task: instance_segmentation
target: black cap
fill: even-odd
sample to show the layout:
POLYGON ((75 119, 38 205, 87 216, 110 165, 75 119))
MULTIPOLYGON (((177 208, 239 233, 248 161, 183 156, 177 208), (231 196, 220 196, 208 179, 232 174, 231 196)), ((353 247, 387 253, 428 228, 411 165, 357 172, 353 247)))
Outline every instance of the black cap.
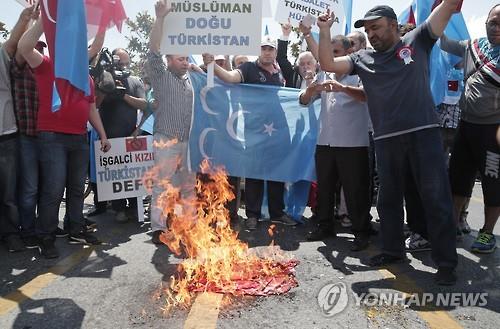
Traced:
POLYGON ((365 14, 364 18, 356 21, 354 25, 355 28, 359 28, 363 27, 365 22, 368 21, 375 20, 380 18, 385 17, 397 20, 397 17, 394 11, 391 7, 385 5, 381 5, 375 7, 371 9, 365 14))

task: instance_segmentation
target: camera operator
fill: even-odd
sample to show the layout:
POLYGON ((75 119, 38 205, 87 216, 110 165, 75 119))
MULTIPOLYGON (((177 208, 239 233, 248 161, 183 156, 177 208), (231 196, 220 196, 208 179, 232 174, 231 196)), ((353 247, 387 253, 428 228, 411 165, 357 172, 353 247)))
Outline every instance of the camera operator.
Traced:
MULTIPOLYGON (((143 84, 139 78, 131 75, 128 69, 130 62, 130 57, 126 50, 122 48, 117 48, 112 53, 112 61, 111 65, 104 68, 107 79, 111 76, 114 81, 114 88, 109 88, 109 81, 102 81, 98 84, 104 97, 99 107, 100 113, 106 133, 109 138, 127 137, 132 135, 136 128, 137 118, 137 112, 145 102, 145 92, 143 84)), ((116 220, 119 222, 125 222, 135 217, 137 213, 137 202, 135 198, 129 198, 127 208, 127 199, 115 200, 112 201, 112 207, 116 212, 116 220)))

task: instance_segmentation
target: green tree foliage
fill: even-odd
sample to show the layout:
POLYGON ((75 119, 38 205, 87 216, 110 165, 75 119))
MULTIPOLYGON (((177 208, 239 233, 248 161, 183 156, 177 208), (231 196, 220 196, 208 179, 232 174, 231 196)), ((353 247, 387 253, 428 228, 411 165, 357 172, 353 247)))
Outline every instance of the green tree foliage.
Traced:
POLYGON ((0 37, 5 40, 5 38, 6 40, 9 34, 9 32, 5 26, 5 24, 4 23, 0 21, 0 37))
POLYGON ((130 69, 134 75, 141 76, 143 75, 144 62, 149 48, 149 36, 154 22, 154 18, 146 10, 137 14, 134 20, 127 19, 126 24, 130 31, 130 36, 126 36, 128 43, 127 50, 131 56, 132 62, 130 69))

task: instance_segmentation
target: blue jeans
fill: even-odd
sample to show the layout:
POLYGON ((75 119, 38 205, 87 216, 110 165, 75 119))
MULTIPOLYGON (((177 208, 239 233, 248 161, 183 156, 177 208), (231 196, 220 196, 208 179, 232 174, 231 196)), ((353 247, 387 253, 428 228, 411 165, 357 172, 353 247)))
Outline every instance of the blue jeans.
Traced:
POLYGON ((0 237, 8 235, 19 235, 19 219, 16 196, 17 176, 18 144, 18 138, 16 134, 0 135, 0 237))
POLYGON ((430 242, 432 246, 432 258, 438 267, 456 267, 457 263, 456 242, 456 224, 453 217, 453 210, 450 186, 448 178, 445 159, 442 151, 443 147, 439 128, 431 128, 375 141, 378 173, 380 180, 380 188, 377 208, 381 221, 383 252, 396 256, 404 256, 405 252, 403 228, 403 199, 405 188, 405 178, 408 174, 413 177, 417 191, 424 206, 424 215, 430 242))
POLYGON ((51 235, 56 230, 59 221, 58 214, 65 187, 66 189, 66 205, 69 224, 69 233, 74 234, 83 231, 85 224, 83 216, 84 186, 89 160, 89 146, 87 140, 87 134, 76 135, 48 132, 39 132, 38 137, 40 156, 40 181, 39 216, 36 227, 37 234, 41 236, 51 235))
POLYGON ((36 209, 38 197, 39 167, 39 161, 38 142, 36 137, 21 135, 19 139, 19 164, 21 173, 19 176, 18 203, 21 226, 21 234, 23 237, 32 236, 35 234, 35 229, 36 209))

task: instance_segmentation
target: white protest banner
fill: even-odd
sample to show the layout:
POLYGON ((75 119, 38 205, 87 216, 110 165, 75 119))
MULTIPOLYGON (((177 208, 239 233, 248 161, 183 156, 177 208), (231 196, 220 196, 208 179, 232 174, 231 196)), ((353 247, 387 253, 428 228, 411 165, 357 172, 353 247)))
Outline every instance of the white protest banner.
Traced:
MULTIPOLYGON (((295 27, 299 26, 299 22, 308 14, 317 17, 327 11, 327 9, 334 13, 336 17, 331 29, 331 34, 332 36, 340 34, 344 34, 345 24, 345 15, 343 3, 343 0, 278 0, 275 18, 276 21, 280 23, 287 23, 290 18, 290 24, 295 27)), ((312 32, 318 33, 319 29, 317 25, 313 23, 312 28, 312 32)))
POLYGON ((166 16, 163 31, 163 38, 161 44, 161 51, 165 54, 198 54, 207 53, 229 55, 237 54, 260 55, 260 49, 262 21, 262 0, 221 0, 217 1, 205 0, 186 1, 182 0, 171 0, 167 3, 172 7, 172 11, 166 16))
POLYGON ((142 178, 144 174, 154 166, 153 140, 152 136, 142 136, 135 138, 118 138, 110 139, 111 146, 111 150, 105 153, 100 150, 100 141, 95 141, 96 180, 97 184, 99 201, 111 200, 143 196, 148 195, 142 184, 142 178))
POLYGON ((29 7, 37 3, 38 0, 15 0, 23 6, 25 7, 29 7))

